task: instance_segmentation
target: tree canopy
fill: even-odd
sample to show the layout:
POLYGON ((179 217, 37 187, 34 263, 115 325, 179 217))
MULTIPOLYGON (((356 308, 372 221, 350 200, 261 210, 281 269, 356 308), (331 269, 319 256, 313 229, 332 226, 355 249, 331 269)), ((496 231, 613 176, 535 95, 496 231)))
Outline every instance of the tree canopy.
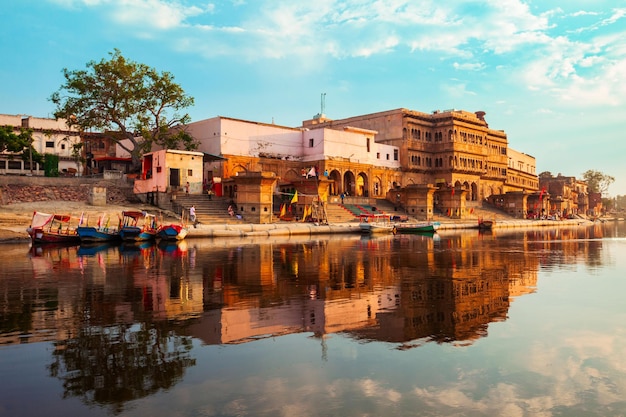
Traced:
POLYGON ((615 178, 611 176, 596 170, 588 170, 582 174, 583 178, 587 181, 589 192, 605 194, 610 186, 615 180, 615 178))
POLYGON ((180 86, 173 81, 174 77, 171 73, 158 71, 146 65, 125 59, 119 50, 115 49, 108 60, 103 59, 99 62, 91 61, 86 64, 87 70, 73 70, 63 69, 65 83, 49 97, 56 107, 54 114, 56 118, 65 118, 69 126, 75 126, 84 131, 89 130, 99 131, 118 144, 131 155, 134 169, 139 169, 143 153, 151 150, 153 143, 168 149, 181 147, 186 150, 196 150, 199 144, 185 131, 184 126, 191 120, 189 114, 180 112, 194 104, 194 99, 186 94, 180 86))
POLYGON ((32 129, 21 129, 17 134, 12 126, 0 126, 0 152, 8 152, 12 155, 20 158, 26 160, 32 156, 34 162, 41 162, 42 156, 32 148, 32 129))

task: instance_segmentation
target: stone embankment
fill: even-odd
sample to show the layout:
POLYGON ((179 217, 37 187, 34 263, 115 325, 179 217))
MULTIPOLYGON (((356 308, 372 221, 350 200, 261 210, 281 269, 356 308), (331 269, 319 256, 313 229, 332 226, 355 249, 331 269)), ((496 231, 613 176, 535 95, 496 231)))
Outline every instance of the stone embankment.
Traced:
MULTIPOLYGON (((232 224, 210 225, 200 224, 190 230, 188 238, 256 237, 265 236, 284 236, 337 234, 360 233, 359 222, 338 223, 326 225, 319 225, 311 223, 279 222, 270 224, 232 224)), ((593 224, 592 221, 581 219, 573 219, 560 221, 540 220, 508 220, 499 222, 494 226, 494 230, 499 230, 521 228, 568 227, 593 224)), ((441 222, 439 230, 444 231, 451 231, 467 229, 477 229, 477 223, 464 221, 441 222)))

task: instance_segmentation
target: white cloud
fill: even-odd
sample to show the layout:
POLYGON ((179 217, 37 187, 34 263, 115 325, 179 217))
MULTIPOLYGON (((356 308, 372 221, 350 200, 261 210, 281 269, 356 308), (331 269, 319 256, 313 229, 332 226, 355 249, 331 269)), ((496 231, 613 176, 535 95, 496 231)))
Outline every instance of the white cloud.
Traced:
POLYGON ((483 70, 486 67, 484 63, 465 63, 461 64, 457 62, 453 62, 453 66, 456 70, 477 71, 483 70))

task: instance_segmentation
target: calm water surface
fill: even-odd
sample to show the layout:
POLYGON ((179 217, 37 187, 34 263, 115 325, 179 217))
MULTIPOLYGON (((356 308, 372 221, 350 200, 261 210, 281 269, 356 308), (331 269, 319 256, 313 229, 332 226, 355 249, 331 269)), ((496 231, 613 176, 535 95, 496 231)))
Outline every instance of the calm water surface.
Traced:
POLYGON ((626 416, 626 224, 615 223, 577 228, 538 229, 480 234, 476 230, 425 236, 398 235, 369 238, 354 236, 251 240, 247 239, 189 240, 176 245, 63 247, 31 248, 24 244, 0 244, 0 416, 388 416, 626 416))

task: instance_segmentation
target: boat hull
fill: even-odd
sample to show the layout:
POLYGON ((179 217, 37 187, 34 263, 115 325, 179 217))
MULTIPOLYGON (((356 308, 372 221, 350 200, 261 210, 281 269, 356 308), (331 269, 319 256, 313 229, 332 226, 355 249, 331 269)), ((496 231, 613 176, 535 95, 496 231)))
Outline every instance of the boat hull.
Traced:
POLYGON ((157 237, 163 240, 173 241, 182 240, 187 236, 188 232, 187 228, 180 225, 171 224, 173 225, 166 225, 159 228, 157 233, 157 237))
POLYGON ((28 228, 27 231, 31 238, 32 242, 36 244, 57 243, 65 243, 69 244, 76 243, 80 243, 80 238, 75 231, 63 232, 57 232, 43 229, 39 228, 28 228))
POLYGON ((396 225, 386 223, 380 224, 365 222, 359 224, 360 229, 361 233, 366 234, 387 234, 396 233, 396 225))
POLYGON ((479 221, 478 226, 479 229, 484 230, 491 230, 493 227, 493 222, 488 220, 481 220, 483 221, 479 221))
POLYGON ((435 233, 439 227, 440 224, 437 222, 432 222, 432 223, 404 224, 398 224, 396 227, 398 233, 405 234, 435 233))
POLYGON ((152 229, 144 229, 139 227, 131 226, 121 228, 119 234, 122 241, 129 242, 138 242, 154 240, 156 237, 156 230, 152 229))
POLYGON ((120 240, 120 235, 117 230, 87 226, 79 226, 76 231, 79 236, 81 242, 93 243, 100 242, 111 242, 120 240))

